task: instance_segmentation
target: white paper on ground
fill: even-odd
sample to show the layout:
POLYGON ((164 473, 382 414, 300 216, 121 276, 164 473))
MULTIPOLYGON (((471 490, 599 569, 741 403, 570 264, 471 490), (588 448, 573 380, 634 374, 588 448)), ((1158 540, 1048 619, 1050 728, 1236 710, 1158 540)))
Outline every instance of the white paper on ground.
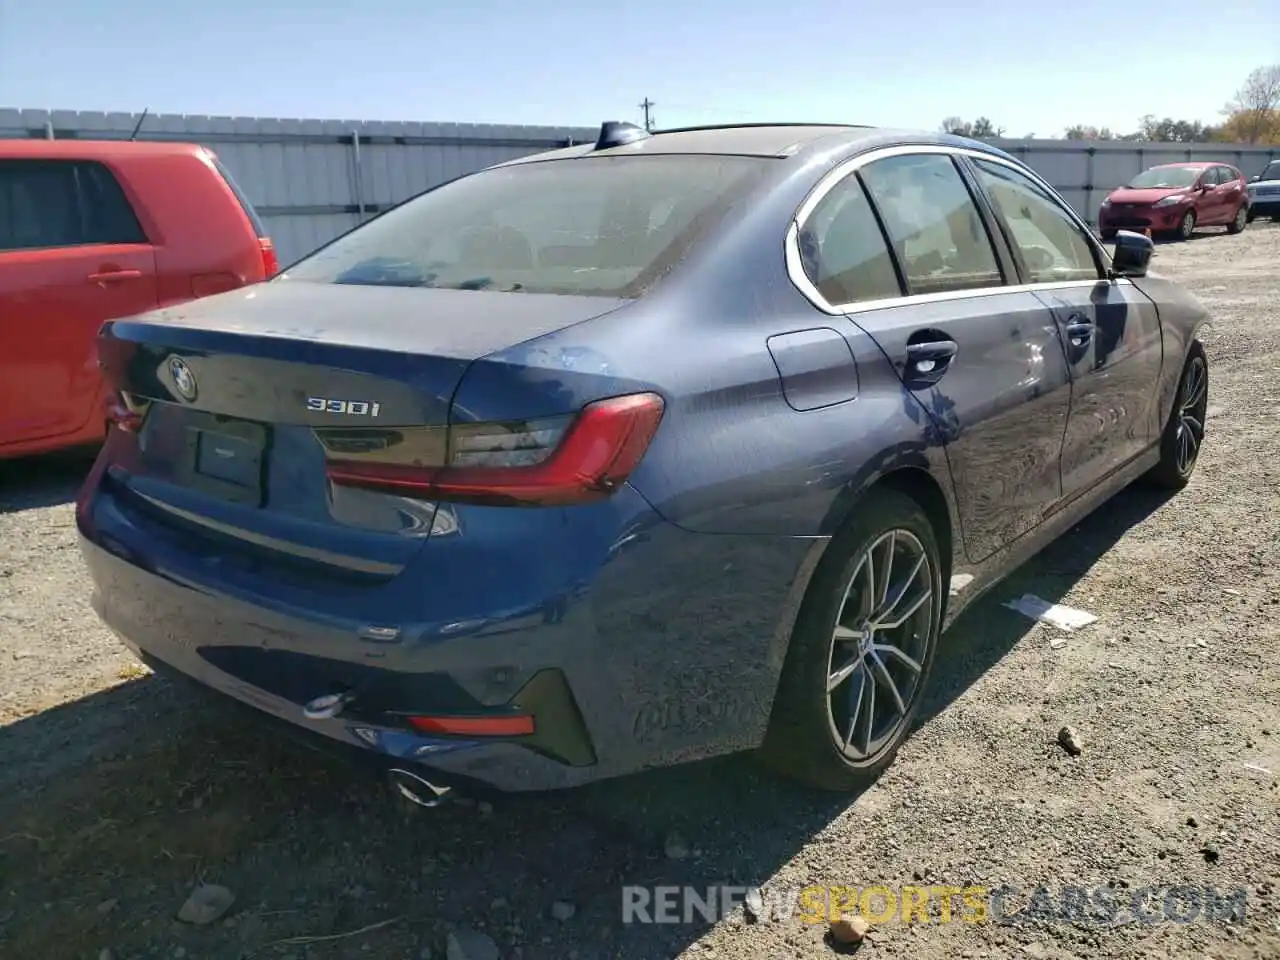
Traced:
POLYGON ((1007 602, 1005 606, 1030 618, 1070 632, 1096 621, 1097 617, 1082 610, 1051 602, 1030 594, 1025 594, 1018 599, 1007 602))

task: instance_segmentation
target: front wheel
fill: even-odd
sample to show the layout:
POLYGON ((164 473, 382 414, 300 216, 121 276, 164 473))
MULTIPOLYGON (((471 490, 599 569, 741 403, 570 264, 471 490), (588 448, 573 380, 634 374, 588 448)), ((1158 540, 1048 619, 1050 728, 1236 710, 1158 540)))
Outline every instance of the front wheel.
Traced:
POLYGON ((1207 360, 1199 343, 1193 345, 1180 379, 1173 409, 1161 438, 1159 462, 1149 474, 1149 479, 1159 486, 1171 489, 1181 489, 1187 485, 1195 468, 1204 438, 1207 411, 1208 381, 1207 360))
POLYGON ((1227 226, 1227 232, 1230 234, 1237 234, 1243 231, 1247 225, 1250 219, 1247 207, 1242 205, 1238 210, 1234 218, 1227 226))
POLYGON ((869 782, 888 766, 910 732, 935 655, 942 613, 941 563, 935 535, 926 514, 914 500, 894 490, 872 491, 857 507, 855 516, 832 540, 810 584, 793 631, 762 752, 765 761, 787 776, 823 790, 847 791, 869 782))
POLYGON ((1195 229, 1196 221, 1195 211, 1189 210, 1183 215, 1176 232, 1176 236, 1178 240, 1184 241, 1190 239, 1195 229))

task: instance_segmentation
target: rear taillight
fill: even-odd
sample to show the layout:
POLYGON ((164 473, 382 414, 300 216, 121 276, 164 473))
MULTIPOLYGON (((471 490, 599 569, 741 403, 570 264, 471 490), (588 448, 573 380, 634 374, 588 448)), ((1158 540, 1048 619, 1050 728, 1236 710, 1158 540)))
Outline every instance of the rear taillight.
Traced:
POLYGON ((271 239, 267 237, 260 237, 258 241, 261 252, 263 267, 266 279, 272 278, 280 269, 278 257, 271 239))
POLYGON ((423 499, 511 506, 548 506, 577 504, 606 498, 625 482, 644 455, 661 421, 665 404, 658 394, 640 393, 588 403, 576 416, 536 421, 455 425, 448 428, 401 428, 362 430, 316 430, 327 455, 327 476, 333 484, 423 499))

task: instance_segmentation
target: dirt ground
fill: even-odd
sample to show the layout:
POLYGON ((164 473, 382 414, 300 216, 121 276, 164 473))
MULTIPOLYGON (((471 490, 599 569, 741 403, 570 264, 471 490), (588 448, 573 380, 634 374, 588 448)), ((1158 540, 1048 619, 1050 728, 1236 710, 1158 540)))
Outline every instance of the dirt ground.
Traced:
MULTIPOLYGON (((1209 437, 1193 484, 1171 500, 1135 489, 1122 494, 1001 586, 949 632, 922 725, 886 776, 856 799, 815 796, 772 780, 744 756, 602 784, 569 795, 513 798, 405 815, 382 786, 155 679, 129 657, 91 613, 70 502, 85 465, 58 459, 0 465, 0 957, 16 960, 174 958, 444 958, 450 932, 484 931, 507 958, 819 957, 834 953, 822 925, 733 914, 715 923, 623 924, 623 884, 764 885, 767 892, 817 885, 1008 885, 1025 894, 1042 885, 1057 899, 1070 886, 1109 890, 1124 902, 1142 888, 1193 885, 1246 893, 1246 912, 1232 921, 1106 923, 1044 916, 1024 922, 877 923, 859 952, 870 958, 1280 957, 1280 536, 1277 483, 1280 466, 1280 225, 1257 222, 1239 237, 1217 231, 1157 250, 1155 269, 1188 283, 1213 310, 1209 437), (1089 610, 1099 621, 1069 636, 1032 624, 1000 605, 1026 591, 1089 610), (198 882, 225 885, 236 897, 227 915, 204 927, 175 921, 179 907, 198 882), (1073 758, 1053 741, 1064 723, 1077 729, 1084 749, 1073 758)), ((479 960, 481 948, 448 954, 479 960)))

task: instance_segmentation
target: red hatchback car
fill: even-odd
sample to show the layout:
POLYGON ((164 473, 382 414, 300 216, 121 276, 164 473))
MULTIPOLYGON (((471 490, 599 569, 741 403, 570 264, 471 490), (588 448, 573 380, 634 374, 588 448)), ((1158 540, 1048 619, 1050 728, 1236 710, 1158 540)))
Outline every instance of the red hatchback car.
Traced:
POLYGON ((95 352, 97 332, 105 321, 241 287, 278 273, 277 256, 254 210, 212 152, 193 144, 51 140, 0 140, 0 459, 99 442, 106 432, 102 379, 95 352))
POLYGON ((1210 162, 1191 162, 1155 166, 1141 173, 1126 185, 1111 192, 1102 203, 1098 221, 1099 231, 1104 240, 1112 240, 1119 229, 1142 231, 1149 230, 1154 234, 1168 234, 1185 241, 1199 226, 1226 226, 1228 233, 1240 233, 1248 223, 1248 198, 1245 176, 1232 165, 1210 162))

